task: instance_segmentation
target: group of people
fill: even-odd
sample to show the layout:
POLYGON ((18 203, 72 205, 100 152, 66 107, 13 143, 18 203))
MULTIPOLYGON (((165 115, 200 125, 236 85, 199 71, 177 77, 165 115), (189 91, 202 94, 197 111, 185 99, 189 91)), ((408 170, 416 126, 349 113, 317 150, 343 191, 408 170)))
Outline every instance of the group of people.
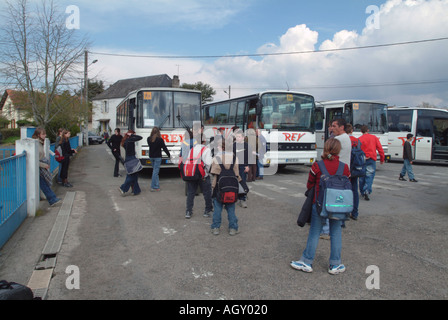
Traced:
MULTIPOLYGON (((60 200, 55 194, 52 188, 51 190, 53 177, 50 171, 50 158, 46 154, 44 146, 46 137, 46 129, 38 127, 32 135, 32 138, 38 140, 39 152, 39 178, 40 188, 50 205, 53 206, 60 202, 60 200)), ((74 186, 68 181, 68 173, 70 161, 70 157, 77 152, 77 151, 71 147, 70 142, 71 131, 62 128, 58 130, 58 134, 56 139, 55 148, 56 150, 60 145, 62 152, 63 160, 59 163, 57 179, 57 182, 63 186, 69 188, 74 186)))
MULTIPOLYGON (((211 226, 213 234, 219 234, 221 222, 221 213, 224 207, 227 211, 229 220, 229 234, 234 235, 238 232, 238 220, 235 214, 235 204, 222 204, 217 200, 215 187, 221 171, 220 162, 228 169, 233 162, 233 155, 235 156, 234 171, 237 178, 245 188, 246 192, 239 194, 237 203, 243 208, 247 208, 247 195, 248 189, 245 182, 263 179, 263 158, 266 151, 266 141, 260 132, 249 137, 236 127, 232 128, 232 133, 226 137, 224 128, 219 128, 208 146, 204 141, 203 128, 198 126, 188 132, 188 136, 183 139, 179 161, 188 157, 200 157, 204 165, 205 173, 204 178, 186 182, 187 193, 185 218, 190 219, 193 214, 194 200, 199 187, 202 191, 205 202, 204 217, 210 217, 213 213, 213 222, 211 226)), ((122 137, 119 129, 115 129, 115 133, 110 138, 107 143, 116 159, 114 170, 114 176, 119 177, 119 163, 121 162, 125 165, 136 159, 135 152, 135 142, 144 139, 130 130, 122 137), (126 152, 125 158, 121 158, 120 147, 124 148, 126 152)), ((160 192, 159 172, 162 160, 162 150, 171 159, 171 155, 161 135, 159 128, 154 127, 147 141, 149 148, 149 156, 153 168, 150 192, 160 192)), ((138 183, 138 172, 132 173, 127 172, 125 182, 118 188, 123 197, 130 191, 134 195, 140 194, 141 190, 138 183)))
MULTIPOLYGON (((367 126, 361 126, 362 135, 359 139, 361 143, 361 149, 364 151, 366 160, 366 172, 365 176, 357 177, 351 177, 350 168, 352 148, 358 145, 358 138, 352 137, 353 127, 343 119, 334 119, 329 127, 330 137, 325 143, 322 157, 325 167, 330 175, 336 174, 340 162, 345 163, 343 175, 349 177, 352 185, 353 197, 353 210, 349 217, 354 220, 358 219, 359 196, 358 191, 358 178, 359 180, 359 191, 362 197, 366 200, 370 200, 369 196, 372 192, 372 186, 376 171, 377 151, 380 157, 380 163, 383 164, 385 160, 385 155, 379 140, 375 135, 371 135, 367 126)), ((316 250, 320 238, 330 239, 331 243, 330 255, 328 272, 333 275, 343 273, 346 269, 341 259, 342 243, 342 229, 345 225, 343 220, 329 219, 324 219, 317 213, 316 202, 316 195, 318 195, 320 180, 322 173, 317 162, 312 165, 307 183, 307 189, 315 188, 315 197, 314 195, 311 216, 311 222, 306 246, 301 257, 298 261, 293 261, 289 264, 295 269, 307 272, 313 272, 312 266, 314 259, 316 250)))

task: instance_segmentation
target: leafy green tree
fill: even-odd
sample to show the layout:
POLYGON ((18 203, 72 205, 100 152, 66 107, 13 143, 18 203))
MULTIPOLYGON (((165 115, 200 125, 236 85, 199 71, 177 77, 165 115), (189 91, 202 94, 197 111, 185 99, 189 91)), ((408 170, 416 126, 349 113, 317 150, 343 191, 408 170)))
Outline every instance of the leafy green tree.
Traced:
POLYGON ((188 89, 197 90, 202 92, 202 103, 212 102, 213 101, 213 97, 216 93, 216 92, 213 88, 213 87, 208 84, 207 84, 200 81, 193 84, 189 84, 185 83, 181 85, 181 88, 188 89))

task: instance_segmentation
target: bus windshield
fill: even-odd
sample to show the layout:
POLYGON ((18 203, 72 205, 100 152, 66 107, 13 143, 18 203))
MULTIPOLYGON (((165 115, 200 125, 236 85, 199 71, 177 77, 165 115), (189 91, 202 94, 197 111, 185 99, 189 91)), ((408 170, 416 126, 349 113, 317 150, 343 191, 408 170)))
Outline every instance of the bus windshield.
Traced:
POLYGON ((163 128, 184 128, 186 124, 191 127, 194 121, 200 121, 200 93, 188 92, 156 91, 144 91, 139 93, 138 102, 137 127, 142 128, 151 128, 155 126, 163 128))
POLYGON ((384 133, 388 131, 387 122, 387 105, 383 104, 371 103, 353 103, 352 107, 353 113, 353 123, 354 131, 360 131, 362 125, 368 125, 370 133, 384 133))
POLYGON ((260 119, 260 127, 266 129, 297 130, 312 130, 313 122, 312 124, 314 105, 314 100, 313 96, 290 93, 267 93, 262 95, 262 111, 260 119))

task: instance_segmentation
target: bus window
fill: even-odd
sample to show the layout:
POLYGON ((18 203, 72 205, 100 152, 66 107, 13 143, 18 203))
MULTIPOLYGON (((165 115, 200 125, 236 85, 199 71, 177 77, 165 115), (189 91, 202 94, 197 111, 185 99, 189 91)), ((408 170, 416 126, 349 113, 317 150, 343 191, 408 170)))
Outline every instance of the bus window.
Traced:
POLYGON ((228 123, 233 125, 234 124, 236 123, 237 104, 237 103, 238 102, 232 102, 230 106, 229 116, 228 123))
POLYGON ((209 106, 204 109, 204 123, 207 124, 214 124, 215 108, 215 106, 209 106))
POLYGON ((373 103, 353 103, 352 109, 353 111, 353 123, 354 131, 360 131, 361 126, 366 125, 369 129, 371 133, 375 132, 379 133, 383 133, 388 131, 386 114, 387 116, 387 106, 383 104, 373 103))
POLYGON ((448 145, 448 118, 446 119, 434 119, 435 134, 436 144, 442 146, 447 147, 448 145))
POLYGON ((184 123, 193 128, 193 122, 200 118, 200 95, 192 95, 191 93, 177 92, 174 95, 174 113, 176 120, 176 125, 180 127, 184 123), (180 120, 176 117, 180 115, 180 120))
POLYGON ((216 124, 227 124, 228 122, 229 104, 230 103, 222 103, 224 104, 219 104, 216 106, 215 121, 216 124))
POLYGON ((243 127, 244 123, 245 108, 246 102, 244 101, 240 101, 239 103, 238 101, 237 113, 236 122, 236 126, 240 127, 241 128, 243 127))
POLYGON ((419 117, 417 120, 417 136, 429 137, 433 137, 433 130, 432 119, 430 118, 425 118, 419 117))
POLYGON ((389 131, 390 132, 411 132, 413 114, 413 110, 404 110, 402 111, 396 112, 392 112, 388 113, 389 131))
POLYGON ((173 117, 171 117, 171 120, 167 117, 171 115, 173 103, 173 96, 171 92, 156 92, 158 91, 149 92, 145 91, 139 93, 139 109, 137 113, 137 126, 141 128, 150 128, 156 126, 160 126, 163 124, 164 127, 173 127, 173 117))

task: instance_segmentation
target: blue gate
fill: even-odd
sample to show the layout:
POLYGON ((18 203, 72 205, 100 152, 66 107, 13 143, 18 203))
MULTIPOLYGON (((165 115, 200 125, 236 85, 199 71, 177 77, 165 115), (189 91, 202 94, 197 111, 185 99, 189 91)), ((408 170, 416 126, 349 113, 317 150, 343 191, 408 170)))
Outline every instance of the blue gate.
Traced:
POLYGON ((26 153, 5 159, 0 160, 0 248, 5 244, 25 219, 27 216, 27 203, 26 180, 26 153))

